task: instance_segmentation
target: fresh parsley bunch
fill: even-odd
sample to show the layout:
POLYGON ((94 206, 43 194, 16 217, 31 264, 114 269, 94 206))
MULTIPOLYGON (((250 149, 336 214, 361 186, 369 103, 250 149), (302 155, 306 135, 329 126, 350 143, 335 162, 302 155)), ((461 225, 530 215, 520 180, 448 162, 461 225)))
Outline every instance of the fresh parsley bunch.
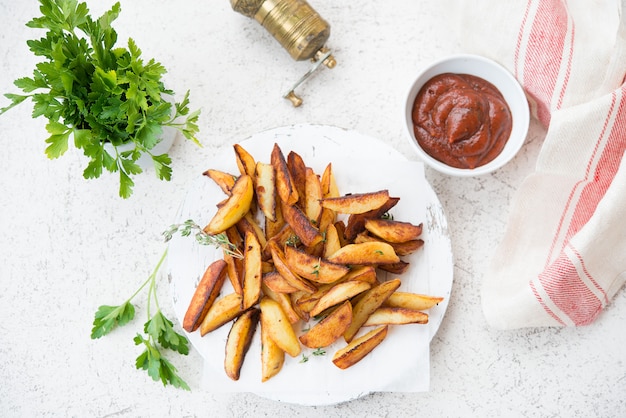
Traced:
POLYGON ((166 89, 161 79, 167 70, 153 59, 146 62, 141 58, 141 51, 132 39, 128 39, 127 48, 116 47, 117 34, 111 25, 121 11, 119 2, 97 20, 93 20, 85 3, 74 0, 39 0, 42 15, 27 23, 28 27, 47 30, 45 37, 27 42, 31 52, 46 59, 37 64, 32 77, 19 78, 13 83, 26 94, 4 94, 12 102, 0 110, 0 115, 29 98, 34 102, 32 117, 45 116, 48 120, 47 156, 52 159, 58 158, 67 151, 71 134, 76 148, 81 149, 90 160, 83 173, 84 179, 99 178, 104 169, 120 176, 119 194, 123 199, 131 196, 134 183, 131 177, 143 171, 136 162, 143 153, 151 156, 158 179, 170 181, 172 172, 170 158, 167 154, 155 155, 150 152, 160 140, 163 127, 169 126, 178 130, 188 139, 200 145, 197 139, 199 111, 189 112, 189 91, 180 103, 172 103, 163 97, 173 95, 173 91, 166 89), (133 143, 135 147, 123 152, 118 148, 121 144, 133 143), (115 151, 111 154, 105 148, 105 143, 110 143, 115 151))

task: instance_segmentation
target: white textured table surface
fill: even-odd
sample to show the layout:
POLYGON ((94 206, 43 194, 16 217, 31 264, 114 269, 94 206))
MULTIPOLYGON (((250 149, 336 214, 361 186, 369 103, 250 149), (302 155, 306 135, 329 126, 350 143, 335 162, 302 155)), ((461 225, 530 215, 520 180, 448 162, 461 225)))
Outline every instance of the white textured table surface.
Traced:
MULTIPOLYGON (((113 175, 90 181, 82 179, 83 157, 73 150, 54 162, 44 156, 45 121, 30 118, 31 104, 23 104, 0 118, 0 165, 4 174, 0 176, 0 229, 3 233, 0 272, 0 417, 64 416, 127 417, 142 416, 392 416, 626 416, 626 293, 622 289, 594 326, 576 329, 527 329, 503 332, 487 328, 480 307, 481 277, 504 228, 511 196, 532 167, 545 133, 534 122, 522 153, 504 169, 482 178, 448 178, 427 169, 427 176, 447 212, 454 253, 454 283, 448 312, 431 346, 431 388, 427 394, 377 393, 333 407, 306 407, 272 402, 251 394, 219 394, 163 388, 133 366, 138 352, 131 339, 142 322, 141 299, 137 321, 96 342, 89 338, 94 311, 102 303, 121 303, 153 269, 164 247, 159 235, 170 223, 190 181, 208 166, 214 153, 263 129, 302 123, 334 125, 383 139, 413 160, 401 123, 402 100, 413 75, 428 61, 459 50, 448 38, 437 1, 353 2, 314 1, 313 6, 333 25, 330 43, 339 64, 333 70, 324 69, 300 89, 306 103, 295 110, 280 95, 310 67, 308 63, 295 63, 257 23, 233 12, 228 1, 136 0, 122 2, 122 13, 115 26, 122 40, 133 37, 146 57, 154 57, 168 68, 168 86, 180 93, 190 88, 193 107, 201 107, 201 149, 178 139, 171 153, 175 173, 171 182, 160 182, 150 173, 140 176, 132 199, 119 200, 113 175)), ((30 74, 36 61, 24 43, 35 34, 23 24, 39 13, 37 2, 0 0, 0 92, 16 92, 12 80, 30 74)), ((193 349, 188 357, 175 362, 191 388, 199 388, 201 357, 193 349)), ((173 314, 165 280, 159 290, 164 311, 173 314)), ((91 10, 98 16, 113 2, 90 1, 91 10)))

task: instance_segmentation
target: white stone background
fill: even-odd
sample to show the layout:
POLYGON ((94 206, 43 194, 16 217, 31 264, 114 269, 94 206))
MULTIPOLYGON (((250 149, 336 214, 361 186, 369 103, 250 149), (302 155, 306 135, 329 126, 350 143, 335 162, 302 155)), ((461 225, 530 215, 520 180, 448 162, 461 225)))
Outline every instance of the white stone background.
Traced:
MULTIPOLYGON (((134 38, 146 57, 154 57, 168 68, 167 84, 180 94, 190 88, 193 107, 201 108, 201 149, 179 138, 172 149, 174 176, 171 182, 161 182, 150 173, 140 176, 131 200, 117 198, 117 179, 112 175, 89 181, 82 179, 84 157, 73 149, 54 162, 44 156, 45 120, 30 118, 31 104, 23 104, 0 118, 0 191, 0 229, 3 233, 0 263, 0 417, 67 416, 83 417, 196 416, 324 416, 331 417, 470 416, 613 417, 626 416, 626 294, 622 289, 594 325, 575 329, 530 329, 499 331, 488 328, 480 307, 481 277, 504 230, 511 198, 524 176, 531 171, 545 133, 534 121, 523 150, 507 167, 481 178, 451 178, 427 169, 426 175, 447 212, 454 254, 454 281, 448 313, 431 345, 431 385, 429 393, 376 393, 337 406, 309 407, 273 402, 249 393, 217 394, 194 390, 187 392, 164 387, 133 367, 138 351, 131 340, 143 322, 141 297, 137 321, 96 342, 89 338, 94 310, 103 303, 116 304, 126 299, 153 268, 163 249, 160 233, 170 223, 189 183, 208 166, 214 153, 261 130, 285 125, 308 123, 340 126, 382 139, 412 159, 416 159, 404 137, 401 114, 404 95, 415 73, 430 61, 461 50, 451 40, 437 1, 345 2, 318 0, 312 4, 333 26, 329 43, 339 63, 334 70, 322 70, 300 90, 306 103, 296 110, 280 95, 309 68, 309 63, 295 63, 257 23, 233 12, 228 1, 134 0, 122 2, 122 13, 115 25, 121 39, 134 38)), ((15 92, 12 80, 30 74, 36 61, 24 43, 35 34, 23 24, 38 13, 38 2, 0 0, 0 92, 15 92)), ((202 358, 193 349, 189 356, 174 362, 193 389, 200 385, 202 358)), ((159 288, 163 310, 173 316, 165 280, 159 288)), ((88 2, 96 16, 112 5, 113 1, 88 2)))

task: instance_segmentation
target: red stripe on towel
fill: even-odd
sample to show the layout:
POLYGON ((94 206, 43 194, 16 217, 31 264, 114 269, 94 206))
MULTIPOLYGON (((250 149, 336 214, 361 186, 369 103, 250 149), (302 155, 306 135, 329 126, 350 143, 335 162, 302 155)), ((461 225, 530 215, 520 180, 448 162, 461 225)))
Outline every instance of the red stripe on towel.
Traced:
MULTIPOLYGON (((574 264, 563 251, 557 260, 551 265, 549 269, 540 274, 538 279, 543 288, 555 306, 559 308, 561 312, 568 316, 576 326, 586 325, 591 323, 595 319, 602 309, 603 305, 602 301, 592 292, 584 281, 579 276, 578 272, 574 264)), ((554 314, 551 309, 546 311, 554 316, 554 314)), ((575 253, 579 258, 580 256, 576 251, 575 253)))
MULTIPOLYGON (((577 325, 583 325, 591 323, 599 313, 607 299, 606 290, 601 287, 586 268, 583 257, 568 243, 590 219, 612 182, 619 168, 620 161, 626 147, 626 86, 622 86, 619 101, 616 91, 612 94, 610 106, 604 121, 602 130, 596 141, 594 150, 588 161, 585 178, 575 184, 570 193, 569 199, 563 211, 558 229, 549 254, 549 260, 558 245, 562 248, 567 244, 576 255, 588 282, 603 296, 604 302, 600 300, 579 276, 571 261, 561 249, 558 258, 539 275, 538 280, 552 302, 577 325), (565 225, 567 214, 571 205, 576 205, 569 223, 565 225), (615 118, 608 136, 606 132, 613 117, 615 118), (576 199, 576 193, 580 186, 584 187, 576 199), (568 231, 561 238, 561 232, 566 226, 568 231), (596 158, 597 152, 601 152, 600 157, 596 158)), ((547 307, 531 282, 533 292, 548 314, 554 317, 555 313, 547 307)))
MULTIPOLYGON (((566 5, 562 1, 546 0, 539 0, 536 13, 531 28, 526 47, 526 57, 523 66, 524 75, 523 80, 524 87, 529 96, 537 103, 537 118, 547 127, 550 119, 551 104, 560 71, 563 64, 563 58, 569 18, 566 5)), ((563 84, 559 99, 563 96, 566 86, 563 84)), ((565 64, 570 65, 569 57, 565 64)), ((522 31, 527 22, 523 22, 522 31)))

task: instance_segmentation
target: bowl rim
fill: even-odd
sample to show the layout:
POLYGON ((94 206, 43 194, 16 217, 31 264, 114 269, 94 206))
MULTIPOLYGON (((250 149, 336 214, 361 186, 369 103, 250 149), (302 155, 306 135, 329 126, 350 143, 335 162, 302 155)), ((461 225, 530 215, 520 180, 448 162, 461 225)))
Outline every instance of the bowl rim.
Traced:
POLYGON ((501 168, 513 159, 525 143, 529 128, 530 120, 530 109, 527 97, 524 90, 519 82, 510 71, 496 61, 481 55, 462 53, 445 56, 424 66, 412 80, 405 95, 403 120, 407 139, 420 158, 425 164, 438 171, 453 176, 468 177, 481 175, 490 173, 501 168), (439 70, 440 67, 447 65, 463 65, 469 61, 478 63, 480 67, 469 68, 464 73, 474 75, 478 76, 495 85, 505 97, 513 115, 513 124, 511 134, 507 143, 501 154, 489 163, 472 169, 456 168, 439 161, 427 154, 419 145, 414 136, 412 118, 412 108, 416 97, 423 84, 435 75, 447 72, 463 73, 462 71, 439 70), (499 75, 497 82, 484 75, 484 72, 476 71, 475 68, 491 69, 493 73, 499 75), (502 83, 507 83, 508 87, 505 92, 501 89, 502 83))

